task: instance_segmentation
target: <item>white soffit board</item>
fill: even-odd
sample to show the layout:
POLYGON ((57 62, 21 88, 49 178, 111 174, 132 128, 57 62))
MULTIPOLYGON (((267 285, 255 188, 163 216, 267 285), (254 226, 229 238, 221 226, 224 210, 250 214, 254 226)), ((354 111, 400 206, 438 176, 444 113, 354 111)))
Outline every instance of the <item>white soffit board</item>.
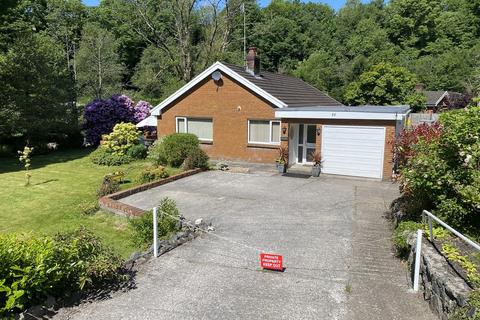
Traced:
POLYGON ((389 113, 363 112, 357 112, 353 111, 347 112, 314 111, 298 111, 279 110, 275 111, 275 118, 310 119, 347 119, 370 120, 401 120, 405 114, 389 113))
POLYGON ((324 125, 322 128, 322 173, 375 178, 381 179, 383 175, 384 154, 386 130, 385 127, 349 126, 324 125))
POLYGON ((161 110, 173 102, 191 89, 206 78, 211 76, 212 72, 219 70, 223 73, 229 76, 238 82, 254 92, 263 98, 270 102, 277 107, 282 108, 286 107, 287 105, 267 92, 243 77, 226 66, 221 63, 217 61, 208 68, 198 75, 193 79, 162 102, 153 109, 152 108, 151 114, 157 116, 161 114, 161 110))

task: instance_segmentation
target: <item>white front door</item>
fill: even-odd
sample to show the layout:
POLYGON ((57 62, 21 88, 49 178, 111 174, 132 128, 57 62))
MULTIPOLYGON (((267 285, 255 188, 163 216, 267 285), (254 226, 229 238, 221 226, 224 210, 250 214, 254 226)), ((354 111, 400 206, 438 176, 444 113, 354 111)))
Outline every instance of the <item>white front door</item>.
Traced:
POLYGON ((290 124, 290 154, 291 164, 297 163, 306 164, 312 164, 311 158, 312 160, 311 154, 315 152, 316 142, 316 125, 308 124, 290 124))

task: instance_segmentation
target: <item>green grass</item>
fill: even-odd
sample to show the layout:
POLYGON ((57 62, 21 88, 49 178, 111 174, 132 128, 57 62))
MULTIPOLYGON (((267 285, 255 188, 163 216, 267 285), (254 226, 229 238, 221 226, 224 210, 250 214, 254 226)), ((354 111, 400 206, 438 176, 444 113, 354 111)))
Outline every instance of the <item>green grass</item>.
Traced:
MULTIPOLYGON (((135 250, 130 241, 131 235, 128 225, 127 218, 100 211, 92 215, 83 215, 79 204, 96 201, 96 192, 105 174, 120 170, 125 172, 125 183, 121 185, 123 189, 136 185, 136 177, 147 163, 143 160, 116 167, 106 167, 96 165, 90 162, 88 155, 93 150, 81 149, 77 150, 60 151, 46 155, 32 156, 31 186, 25 186, 25 173, 22 166, 16 158, 0 158, 0 232, 27 232, 53 234, 57 232, 71 230, 83 225, 92 230, 120 254, 125 257, 135 250)), ((166 168, 170 174, 178 173, 180 169, 166 168)))

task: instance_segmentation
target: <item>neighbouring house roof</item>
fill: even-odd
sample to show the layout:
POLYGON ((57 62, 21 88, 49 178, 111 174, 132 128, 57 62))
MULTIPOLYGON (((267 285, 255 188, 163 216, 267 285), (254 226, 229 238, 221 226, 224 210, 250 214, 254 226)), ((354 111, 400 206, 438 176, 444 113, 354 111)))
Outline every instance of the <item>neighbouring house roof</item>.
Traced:
POLYGON ((154 108, 151 112, 152 115, 157 116, 161 114, 162 109, 169 105, 185 94, 206 78, 211 76, 213 72, 218 70, 232 78, 261 97, 268 101, 277 108, 316 106, 321 105, 342 106, 342 104, 334 99, 323 93, 300 79, 284 75, 267 72, 261 72, 261 76, 255 76, 248 72, 242 67, 228 64, 224 64, 217 61, 154 108))
POLYGON ((341 103, 302 80, 291 76, 264 71, 261 72, 259 76, 255 76, 249 72, 243 67, 229 64, 224 64, 228 67, 243 77, 282 101, 289 107, 324 106, 343 106, 341 103))
POLYGON ((380 106, 366 105, 364 106, 322 106, 293 108, 287 108, 276 110, 275 115, 276 118, 319 119, 345 119, 368 120, 404 120, 405 116, 410 112, 410 107, 405 105, 393 106, 380 106))
POLYGON ((155 116, 150 116, 148 117, 136 124, 137 129, 138 128, 147 127, 156 127, 157 125, 157 120, 155 116))
POLYGON ((446 91, 422 91, 426 97, 427 99, 426 103, 427 107, 434 107, 438 105, 445 96, 448 96, 448 92, 446 91))

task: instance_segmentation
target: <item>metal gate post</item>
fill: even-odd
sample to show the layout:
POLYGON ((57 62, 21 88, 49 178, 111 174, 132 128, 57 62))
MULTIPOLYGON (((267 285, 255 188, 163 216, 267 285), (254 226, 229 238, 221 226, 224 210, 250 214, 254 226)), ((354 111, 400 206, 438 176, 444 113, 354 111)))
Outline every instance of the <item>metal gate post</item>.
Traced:
POLYGON ((158 257, 158 231, 157 212, 158 208, 154 206, 153 211, 153 249, 154 257, 158 257))
POLYGON ((413 291, 417 293, 419 286, 419 278, 420 266, 421 252, 422 234, 422 230, 418 229, 417 233, 416 248, 415 266, 414 270, 414 274, 413 291))

